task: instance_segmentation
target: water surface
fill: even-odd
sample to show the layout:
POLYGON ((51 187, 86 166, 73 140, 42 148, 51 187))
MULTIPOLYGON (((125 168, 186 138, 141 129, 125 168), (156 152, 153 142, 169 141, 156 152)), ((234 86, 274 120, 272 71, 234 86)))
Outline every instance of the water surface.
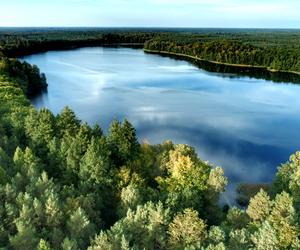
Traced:
POLYGON ((271 81, 252 79, 248 77, 235 77, 229 74, 209 73, 202 70, 187 62, 145 53, 141 50, 125 48, 84 48, 76 50, 60 51, 55 51, 24 57, 27 62, 37 65, 46 74, 49 86, 48 92, 36 98, 32 103, 38 108, 47 107, 55 113, 60 112, 63 107, 67 105, 74 110, 80 119, 92 125, 97 122, 106 130, 113 119, 121 120, 126 118, 135 126, 140 142, 146 139, 151 143, 160 143, 168 139, 178 143, 184 143, 194 146, 202 159, 210 161, 212 164, 222 166, 231 183, 246 182, 270 182, 273 178, 279 164, 288 160, 290 154, 300 149, 300 85, 284 83, 275 83, 271 81))

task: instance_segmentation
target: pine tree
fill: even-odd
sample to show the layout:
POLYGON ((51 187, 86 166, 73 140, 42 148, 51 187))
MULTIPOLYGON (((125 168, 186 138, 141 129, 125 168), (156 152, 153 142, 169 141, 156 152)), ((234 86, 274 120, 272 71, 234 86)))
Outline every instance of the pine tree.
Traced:
POLYGON ((212 244, 217 244, 225 241, 225 239, 226 235, 224 231, 221 227, 217 226, 211 226, 209 230, 208 237, 208 241, 212 244))
POLYGON ((99 124, 96 123, 93 128, 93 132, 92 133, 94 138, 99 138, 103 136, 103 131, 99 125, 99 124))
POLYGON ((137 140, 136 133, 136 132, 132 125, 126 120, 125 120, 122 125, 120 122, 116 121, 113 122, 110 127, 108 136, 108 140, 111 146, 112 152, 113 152, 112 159, 115 161, 116 165, 122 165, 126 163, 127 161, 131 161, 132 159, 136 158, 140 151, 140 146, 137 140))
POLYGON ((91 141, 92 136, 92 132, 90 127, 85 123, 86 124, 81 125, 81 126, 76 136, 71 142, 66 152, 66 158, 67 166, 65 179, 69 178, 70 183, 76 183, 80 167, 80 162, 82 158, 86 152, 91 141))
POLYGON ((58 227, 61 225, 62 219, 63 218, 62 215, 61 209, 59 203, 59 199, 57 195, 57 194, 52 191, 49 195, 45 205, 46 224, 48 227, 53 228, 58 227))
POLYGON ((142 205, 143 198, 140 192, 140 191, 136 185, 131 184, 126 187, 124 187, 121 191, 121 199, 120 204, 118 209, 118 213, 120 218, 126 215, 126 214, 129 208, 130 209, 135 210, 135 209, 138 205, 142 205))
POLYGON ((104 138, 100 138, 97 142, 95 138, 92 138, 91 142, 87 150, 80 163, 80 176, 83 181, 87 181, 101 185, 110 185, 112 181, 110 172, 111 168, 110 157, 109 159, 110 153, 107 144, 104 138))
POLYGON ((251 219, 255 221, 262 222, 267 218, 271 211, 272 207, 272 203, 269 196, 268 195, 265 191, 261 189, 259 193, 257 193, 254 197, 250 199, 249 205, 247 209, 247 213, 251 219))
POLYGON ((204 221, 198 217, 198 213, 191 209, 186 209, 183 213, 179 213, 174 219, 172 223, 169 226, 168 232, 169 236, 169 248, 172 249, 198 248, 203 244, 206 239, 207 235, 206 227, 207 227, 204 221))
POLYGON ((262 226, 259 229, 251 238, 255 246, 255 249, 260 250, 279 250, 280 248, 277 236, 276 237, 276 233, 273 227, 267 222, 263 222, 262 226))
POLYGON ((24 152, 18 147, 15 152, 13 160, 15 166, 16 172, 19 172, 24 175, 24 177, 30 178, 39 176, 40 171, 40 166, 41 164, 39 158, 36 157, 33 153, 31 149, 27 147, 24 152))
POLYGON ((61 112, 57 117, 57 126, 59 130, 61 136, 75 136, 80 126, 80 120, 77 119, 75 113, 68 107, 64 107, 64 108, 61 112))
POLYGON ((77 245, 77 242, 74 240, 70 240, 69 238, 65 238, 61 246, 61 249, 64 250, 77 250, 79 249, 77 245))
POLYGON ((232 231, 230 230, 242 229, 246 227, 249 222, 250 221, 248 216, 245 211, 242 210, 236 207, 231 207, 228 212, 225 220, 222 224, 222 227, 228 232, 232 231))
POLYGON ((244 228, 240 229, 232 230, 229 234, 229 240, 228 245, 229 249, 234 250, 247 250, 251 248, 251 238, 250 240, 251 235, 249 231, 247 229, 244 228))
POLYGON ((17 234, 11 237, 10 238, 10 242, 13 248, 17 250, 28 249, 36 249, 37 245, 39 242, 38 238, 37 237, 35 228, 31 225, 25 225, 23 221, 22 223, 21 221, 16 223, 17 230, 17 234))
POLYGON ((80 208, 77 209, 77 210, 72 213, 68 221, 67 222, 67 228, 71 239, 75 239, 79 247, 86 247, 88 242, 88 239, 94 235, 94 226, 89 220, 84 210, 80 208))
POLYGON ((110 230, 100 232, 100 234, 93 240, 92 245, 88 250, 113 249, 121 249, 130 246, 131 249, 165 249, 167 235, 166 235, 169 218, 169 211, 163 208, 162 202, 156 205, 150 202, 142 206, 138 206, 135 211, 129 209, 125 217, 113 225, 110 230))
POLYGON ((291 246, 295 239, 299 236, 298 221, 298 217, 296 212, 293 206, 293 200, 288 193, 284 192, 277 195, 274 202, 274 206, 268 219, 268 220, 274 229, 278 238, 278 246, 282 248, 287 248, 291 246))

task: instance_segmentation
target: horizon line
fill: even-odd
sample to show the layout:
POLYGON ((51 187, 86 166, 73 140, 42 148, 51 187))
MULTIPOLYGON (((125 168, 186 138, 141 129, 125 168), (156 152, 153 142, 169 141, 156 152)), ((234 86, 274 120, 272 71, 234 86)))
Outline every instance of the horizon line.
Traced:
POLYGON ((291 27, 204 27, 178 26, 0 26, 0 29, 7 28, 59 28, 57 29, 66 28, 83 28, 88 29, 86 28, 95 29, 134 29, 132 28, 141 29, 250 29, 271 30, 300 30, 300 26, 299 28, 291 27))

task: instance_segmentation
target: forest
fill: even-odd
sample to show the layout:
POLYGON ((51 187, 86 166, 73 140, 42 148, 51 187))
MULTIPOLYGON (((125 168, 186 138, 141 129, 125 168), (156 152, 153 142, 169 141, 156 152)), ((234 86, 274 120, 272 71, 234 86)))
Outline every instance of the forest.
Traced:
POLYGON ((178 53, 196 57, 204 60, 237 65, 260 66, 273 70, 296 72, 300 73, 300 32, 297 30, 281 30, 231 29, 154 29, 120 28, 110 29, 98 28, 90 29, 86 28, 60 29, 16 29, 4 29, 0 30, 0 50, 5 55, 11 57, 19 56, 48 50, 73 48, 86 46, 121 45, 121 44, 133 47, 143 47, 148 50, 160 51, 178 53))
POLYGON ((246 44, 239 40, 235 41, 224 39, 225 40, 197 41, 186 43, 176 39, 163 39, 159 38, 148 41, 145 44, 145 49, 152 51, 165 52, 169 52, 187 55, 199 58, 200 59, 219 63, 240 65, 241 66, 255 66, 259 67, 262 66, 268 69, 273 70, 283 71, 300 72, 300 47, 285 47, 274 45, 276 46, 255 46, 251 44, 246 44))
MULTIPOLYGON (((36 110, 30 103, 31 96, 47 88, 46 78, 37 67, 6 56, 20 53, 28 41, 26 54, 48 46, 41 41, 52 38, 44 33, 31 35, 17 32, 16 34, 2 34, 0 39, 9 41, 2 44, 2 57, 0 64, 0 249, 35 249, 42 250, 59 249, 68 250, 87 249, 91 250, 110 249, 198 249, 217 250, 234 249, 238 250, 249 249, 300 249, 299 233, 300 197, 300 152, 296 152, 280 166, 272 184, 266 191, 262 189, 250 199, 249 204, 245 208, 224 206, 220 205, 219 198, 228 183, 222 168, 209 165, 204 159, 200 159, 192 147, 167 141, 157 145, 139 142, 134 128, 129 121, 112 121, 109 131, 105 134, 99 125, 91 126, 79 120, 71 109, 66 107, 57 115, 46 109, 36 110), (36 42, 42 44, 37 48, 31 47, 30 36, 36 42), (42 38, 38 42, 35 36, 42 38)), ((155 31, 151 35, 144 33, 127 33, 125 42, 136 43, 157 35, 155 31)), ((59 40, 63 42, 65 38, 54 32, 51 42, 59 40)), ((67 40, 77 39, 78 34, 72 31, 67 40)), ((118 34, 113 34, 110 41, 121 39, 118 34)), ((177 36, 187 36, 180 32, 177 36)), ((85 42, 82 36, 78 41, 85 42)))

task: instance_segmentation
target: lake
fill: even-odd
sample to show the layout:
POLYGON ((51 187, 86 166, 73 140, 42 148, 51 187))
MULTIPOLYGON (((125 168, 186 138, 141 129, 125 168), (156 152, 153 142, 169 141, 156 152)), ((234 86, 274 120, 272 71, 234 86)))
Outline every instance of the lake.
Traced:
POLYGON ((98 122, 106 132, 113 119, 122 120, 126 117, 135 127, 140 141, 146 140, 153 144, 160 143, 166 140, 171 140, 176 143, 185 143, 195 147, 201 159, 207 160, 214 165, 223 167, 232 187, 238 182, 271 182, 280 164, 286 162, 291 154, 300 148, 300 85, 285 83, 275 83, 270 81, 218 73, 210 73, 200 69, 188 62, 146 53, 139 49, 97 47, 63 51, 54 51, 23 57, 28 63, 35 64, 46 74, 49 86, 47 92, 31 101, 36 108, 47 107, 57 115, 66 105, 72 108, 80 119, 92 125, 98 122))

